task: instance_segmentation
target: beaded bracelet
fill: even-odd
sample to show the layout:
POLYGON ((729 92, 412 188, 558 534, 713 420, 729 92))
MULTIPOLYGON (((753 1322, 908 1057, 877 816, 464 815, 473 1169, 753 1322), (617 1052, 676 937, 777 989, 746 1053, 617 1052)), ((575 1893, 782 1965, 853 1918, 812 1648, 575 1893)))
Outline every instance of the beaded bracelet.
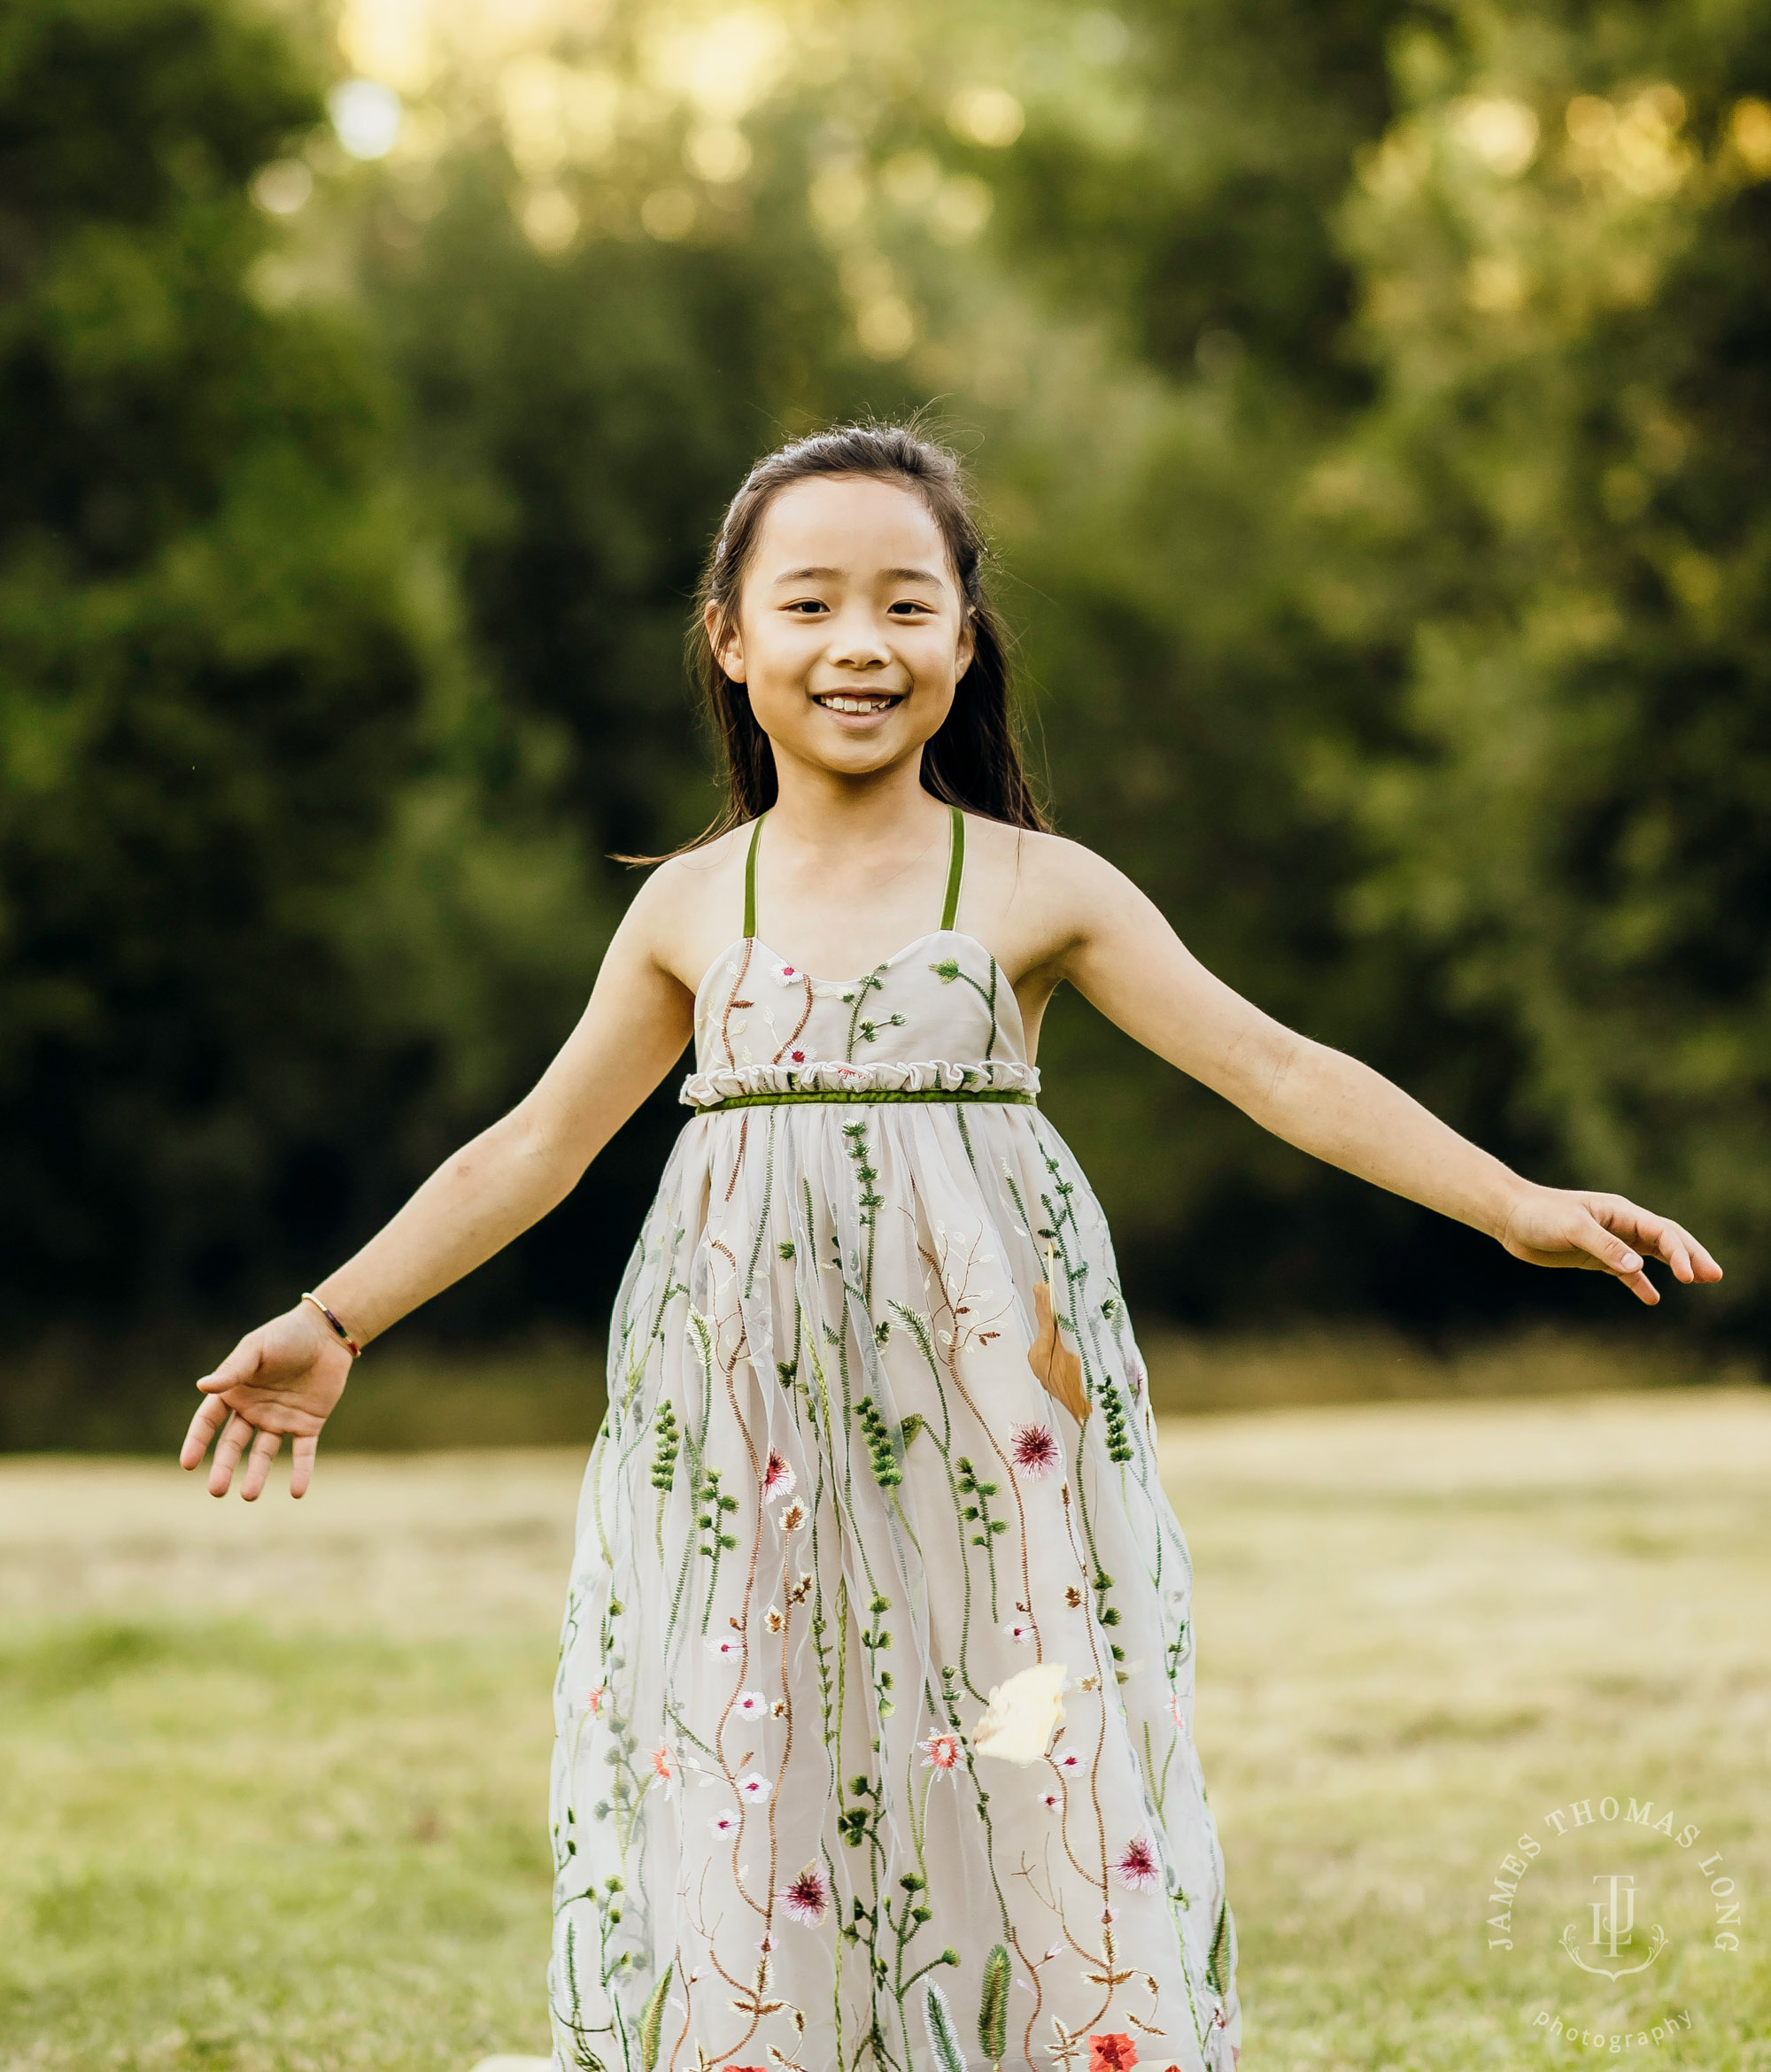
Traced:
POLYGON ((314 1293, 304 1291, 301 1301, 311 1304, 320 1312, 338 1339, 344 1346, 353 1357, 360 1357, 361 1349, 351 1335, 337 1316, 314 1293))

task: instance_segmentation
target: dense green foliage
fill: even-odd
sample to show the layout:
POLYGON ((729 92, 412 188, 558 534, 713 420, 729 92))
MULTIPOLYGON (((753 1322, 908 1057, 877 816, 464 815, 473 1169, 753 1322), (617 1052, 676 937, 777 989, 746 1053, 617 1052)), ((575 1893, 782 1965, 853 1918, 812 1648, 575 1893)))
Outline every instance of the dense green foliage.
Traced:
MULTIPOLYGON (((0 25, 0 1134, 6 1313, 14 1331, 252 1310, 371 1226, 437 1156, 517 1095, 566 1030, 630 881, 606 856, 685 839, 715 804, 680 670, 684 612, 709 529, 747 460, 788 429, 935 398, 977 455, 1059 822, 1145 883, 1205 961, 1285 1019, 1367 1057, 1533 1171, 1644 1193, 1729 1247, 1729 1280, 1707 1310, 1746 1319, 1762 1303, 1767 880, 1767 470, 1771 31, 1751 7, 1156 4, 831 15, 733 118, 644 92, 595 149, 485 104, 429 155, 348 165, 321 122, 328 60, 233 0, 19 0, 0 25), (283 229, 248 194, 267 160, 314 169, 314 199, 283 229)), ((1609 1291, 1523 1274, 1467 1234, 1318 1170, 1069 1006, 1050 1024, 1051 1109, 1099 1181, 1141 1300, 1200 1319, 1352 1308, 1428 1325, 1526 1303, 1584 1310, 1609 1291)), ((675 1119, 667 1085, 568 1207, 441 1313, 461 1325, 600 1314, 675 1119)), ((641 77, 649 14, 630 4, 602 32, 598 80, 641 77)), ((571 95, 571 50, 526 91, 571 95)))

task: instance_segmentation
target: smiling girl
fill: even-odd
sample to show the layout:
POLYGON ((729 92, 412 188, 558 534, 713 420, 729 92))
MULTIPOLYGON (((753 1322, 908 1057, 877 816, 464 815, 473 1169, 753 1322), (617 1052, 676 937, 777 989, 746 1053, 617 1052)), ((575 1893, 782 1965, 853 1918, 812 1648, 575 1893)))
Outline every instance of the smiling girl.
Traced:
POLYGON ((1200 967, 1150 901, 1105 860, 1046 831, 1017 752, 1004 643, 983 583, 983 548, 952 456, 907 429, 864 426, 799 441, 758 463, 728 511, 703 585, 702 666, 731 787, 723 825, 652 872, 615 935, 583 1018, 530 1095, 444 1165, 363 1250, 205 1377, 183 1465, 216 1445, 209 1488, 257 1497, 284 1434, 299 1496, 357 1349, 545 1216, 693 1040, 685 1123, 621 1283, 610 1339, 607 1415, 586 1471, 555 1697, 553 2034, 561 2068, 1048 2066, 1232 2072, 1241 2041, 1236 1931, 1195 1745, 1190 1557, 1160 1481, 1150 1402, 1104 1218, 1073 1156, 1038 1108, 1037 1039, 1046 1003, 1065 980, 1138 1040, 1309 1153, 1487 1232, 1519 1260, 1607 1272, 1650 1304, 1649 1256, 1689 1283, 1721 1271, 1682 1229, 1616 1196, 1533 1186, 1370 1070, 1280 1026, 1200 967))

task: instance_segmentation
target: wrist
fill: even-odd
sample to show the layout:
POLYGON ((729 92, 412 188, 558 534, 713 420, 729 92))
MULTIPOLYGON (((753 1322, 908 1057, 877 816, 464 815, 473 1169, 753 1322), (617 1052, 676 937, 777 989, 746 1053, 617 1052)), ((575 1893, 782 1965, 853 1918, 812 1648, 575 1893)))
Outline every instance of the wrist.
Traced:
POLYGON ((360 1357, 367 1341, 358 1334, 334 1308, 325 1293, 319 1291, 303 1291, 298 1305, 329 1341, 343 1347, 353 1359, 360 1357))

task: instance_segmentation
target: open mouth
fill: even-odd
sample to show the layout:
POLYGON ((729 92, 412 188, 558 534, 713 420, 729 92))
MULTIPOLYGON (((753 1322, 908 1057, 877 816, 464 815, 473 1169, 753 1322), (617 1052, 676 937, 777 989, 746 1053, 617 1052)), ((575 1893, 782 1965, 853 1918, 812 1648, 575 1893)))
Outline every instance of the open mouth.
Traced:
POLYGON ((901 702, 904 693, 869 692, 834 692, 814 694, 814 700, 826 710, 847 715, 866 716, 883 712, 901 702))

